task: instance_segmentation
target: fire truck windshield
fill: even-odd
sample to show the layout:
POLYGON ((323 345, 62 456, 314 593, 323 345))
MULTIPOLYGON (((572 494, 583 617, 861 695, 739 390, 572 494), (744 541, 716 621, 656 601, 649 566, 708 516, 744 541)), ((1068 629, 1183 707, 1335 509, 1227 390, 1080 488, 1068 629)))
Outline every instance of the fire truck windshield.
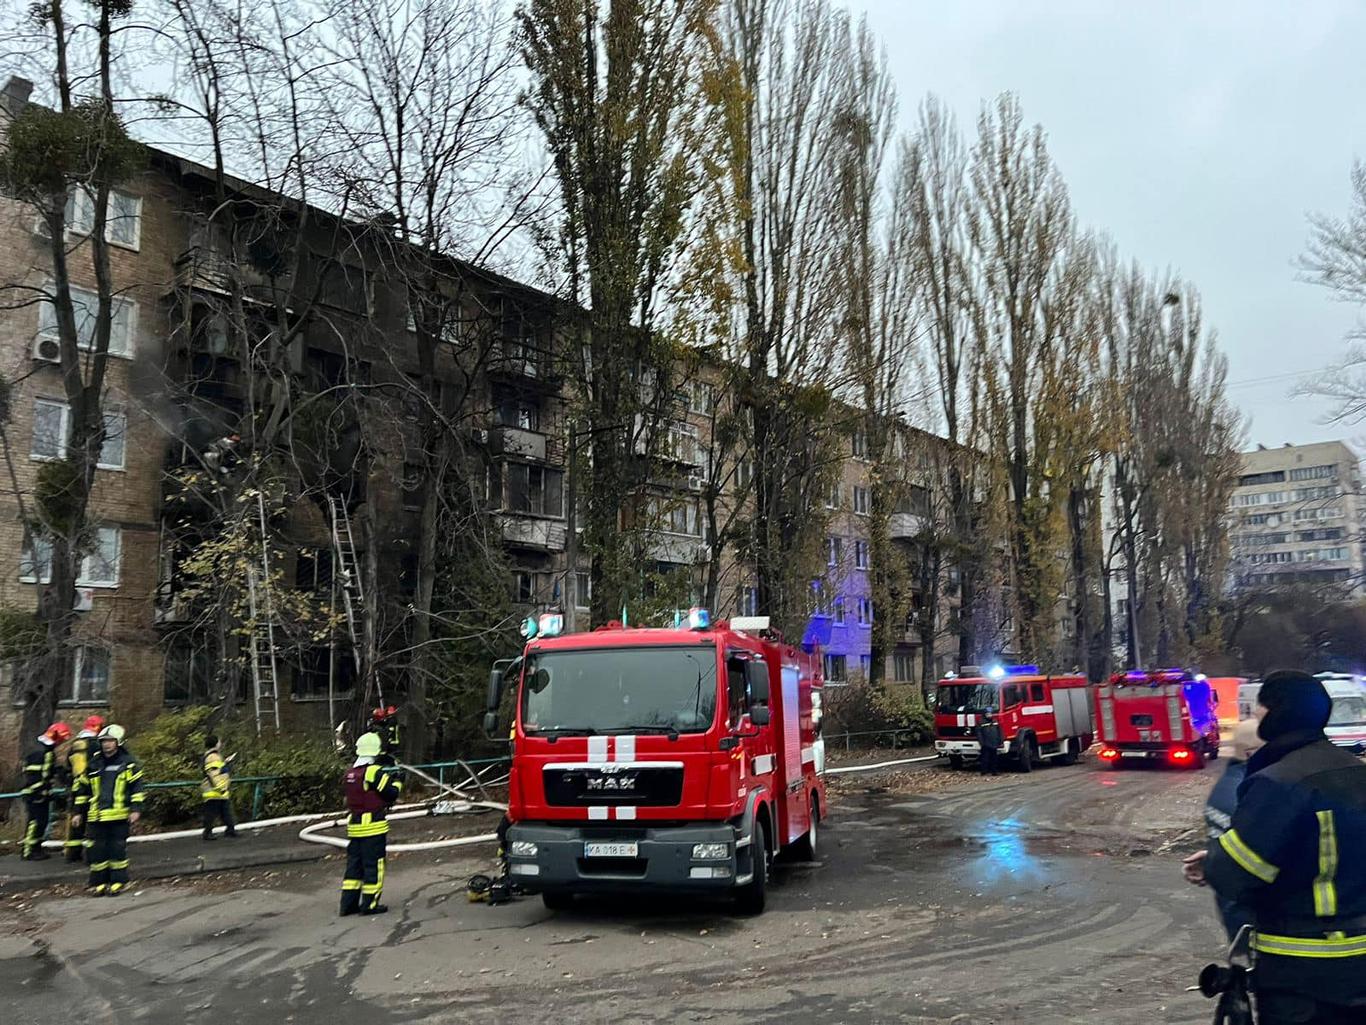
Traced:
POLYGON ((963 683, 959 684, 941 684, 938 688, 938 712, 947 713, 968 710, 984 710, 988 708, 996 708, 1000 705, 996 685, 988 683, 963 683))
POLYGON ((521 714, 523 729, 528 732, 625 733, 637 732, 704 733, 714 721, 717 702, 717 655, 715 647, 676 647, 652 646, 635 648, 604 648, 547 651, 529 655, 524 670, 521 714))

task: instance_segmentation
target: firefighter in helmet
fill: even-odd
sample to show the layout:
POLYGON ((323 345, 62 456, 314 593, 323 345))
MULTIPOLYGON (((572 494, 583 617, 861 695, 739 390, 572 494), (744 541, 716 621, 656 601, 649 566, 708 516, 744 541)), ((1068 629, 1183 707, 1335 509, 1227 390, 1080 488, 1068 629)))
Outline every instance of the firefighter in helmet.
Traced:
POLYGON ((1280 670, 1267 676, 1258 695, 1259 735, 1266 745, 1250 757, 1228 830, 1185 861, 1185 875, 1190 882, 1212 886, 1219 897, 1247 906, 1252 916, 1258 1020, 1263 1025, 1339 1025, 1366 1020, 1366 763, 1329 742, 1324 733, 1333 705, 1322 683, 1306 673, 1280 670))
POLYGON ((347 859, 340 904, 340 915, 345 916, 357 913, 365 915, 381 914, 389 910, 381 903, 388 829, 387 811, 401 793, 402 784, 398 774, 380 761, 383 757, 382 741, 378 734, 371 732, 360 736, 356 743, 356 760, 343 779, 348 812, 347 829, 348 840, 347 859))
MULTIPOLYGON (((83 726, 71 743, 68 753, 69 776, 72 787, 84 776, 90 759, 98 748, 97 736, 106 723, 100 715, 91 715, 84 721, 83 726)), ((67 836, 64 845, 65 858, 71 862, 82 862, 85 858, 86 825, 77 810, 73 799, 69 808, 67 836)))
POLYGON ((142 770, 125 745, 126 732, 121 725, 109 724, 98 733, 99 750, 89 761, 85 773, 74 785, 76 812, 72 823, 78 827, 88 820, 89 887, 96 896, 117 895, 126 888, 128 879, 127 841, 131 827, 138 822, 145 795, 142 770))
POLYGON ((52 723, 37 739, 37 747, 25 757, 23 768, 26 783, 22 791, 26 814, 26 827, 22 843, 22 858, 26 860, 45 860, 50 857, 42 847, 49 825, 53 785, 56 779, 58 766, 56 748, 71 737, 71 730, 64 722, 52 723))

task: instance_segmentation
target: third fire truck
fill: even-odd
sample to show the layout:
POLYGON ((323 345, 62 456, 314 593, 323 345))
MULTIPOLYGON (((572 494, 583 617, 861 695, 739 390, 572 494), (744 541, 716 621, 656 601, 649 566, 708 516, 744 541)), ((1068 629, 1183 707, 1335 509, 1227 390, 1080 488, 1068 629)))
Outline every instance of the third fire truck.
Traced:
POLYGON ((1117 674, 1097 690, 1098 719, 1102 746, 1098 753, 1103 764, 1117 765, 1132 761, 1154 760, 1192 768, 1203 767, 1205 760, 1219 757, 1220 733, 1216 696, 1204 675, 1183 669, 1135 670, 1117 674))
POLYGON ((1088 679, 1079 675, 1050 675, 1031 665, 993 666, 984 671, 972 666, 964 667, 961 675, 939 681, 935 713, 936 752, 957 768, 980 754, 977 733, 984 712, 990 711, 1000 727, 1003 739, 1002 756, 1013 758, 1019 770, 1027 772, 1042 761, 1053 760, 1061 764, 1072 764, 1094 742, 1088 679))

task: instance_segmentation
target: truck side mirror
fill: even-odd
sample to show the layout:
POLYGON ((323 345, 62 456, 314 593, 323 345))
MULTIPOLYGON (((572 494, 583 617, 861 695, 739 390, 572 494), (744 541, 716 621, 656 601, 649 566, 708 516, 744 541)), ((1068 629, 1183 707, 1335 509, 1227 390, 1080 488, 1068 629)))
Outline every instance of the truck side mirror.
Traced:
POLYGON ((484 732, 489 738, 493 738, 498 730, 498 714, 495 712, 487 712, 484 716, 483 724, 484 732))
POLYGON ((486 712, 496 712, 501 704, 504 678, 504 673, 511 661, 505 660, 494 663, 489 675, 488 681, 486 703, 486 712))
POLYGON ((752 708, 759 706, 768 706, 770 699, 770 691, 767 665, 760 661, 751 661, 746 664, 746 677, 750 703, 752 708))
POLYGON ((761 727, 769 725, 771 718, 770 708, 766 705, 757 705, 750 710, 749 717, 751 725, 755 727, 761 727))

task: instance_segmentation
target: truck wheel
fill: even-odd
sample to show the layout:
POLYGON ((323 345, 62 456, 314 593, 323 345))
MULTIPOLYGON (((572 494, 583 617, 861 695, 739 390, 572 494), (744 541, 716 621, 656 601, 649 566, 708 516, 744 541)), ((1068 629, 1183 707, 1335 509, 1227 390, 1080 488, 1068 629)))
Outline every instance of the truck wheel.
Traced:
POLYGON ((1197 771, 1202 770, 1205 765, 1205 754, 1202 747, 1195 747, 1193 750, 1193 756, 1191 766, 1192 770, 1197 771))
POLYGON ((958 754, 952 754, 948 756, 949 766, 954 770, 960 770, 963 768, 964 762, 963 756, 958 754))
POLYGON ((756 814, 751 839, 753 870, 751 881, 739 889, 735 898, 736 909, 743 915, 758 915, 764 911, 766 900, 766 886, 770 859, 765 842, 765 836, 756 814))
POLYGON ((1037 744, 1032 737, 1026 737, 1021 742, 1021 747, 1018 758, 1019 771, 1026 773, 1031 772, 1037 759, 1037 744))
POLYGON ((543 891, 541 895, 544 907, 548 910, 555 911, 569 910, 573 905, 573 894, 565 891, 543 891))
POLYGON ((793 855, 799 860, 809 862, 815 861, 817 857, 817 838, 819 814, 818 800, 813 794, 810 799, 810 824, 808 832, 798 839, 792 846, 793 855))
POLYGON ((1075 765, 1079 758, 1078 743, 1074 738, 1069 738, 1064 743, 1064 751, 1058 760, 1060 765, 1067 766, 1075 765))

